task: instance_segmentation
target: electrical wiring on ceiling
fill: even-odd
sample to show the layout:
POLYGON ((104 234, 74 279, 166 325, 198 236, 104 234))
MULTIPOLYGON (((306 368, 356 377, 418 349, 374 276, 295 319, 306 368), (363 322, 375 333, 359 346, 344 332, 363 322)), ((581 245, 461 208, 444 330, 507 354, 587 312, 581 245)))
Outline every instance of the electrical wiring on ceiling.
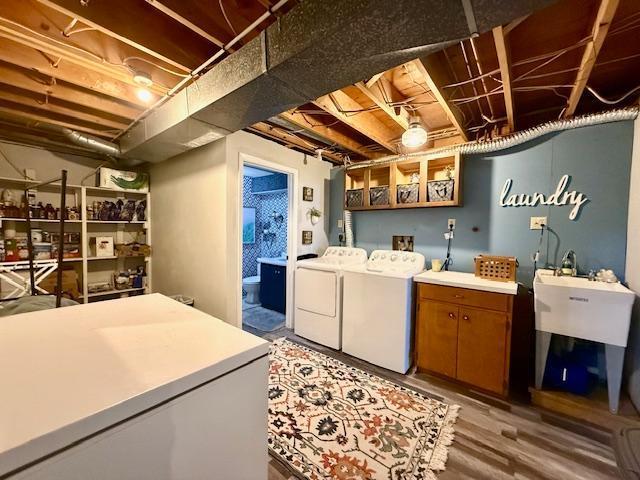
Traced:
POLYGON ((589 86, 586 87, 587 91, 588 91, 598 100, 603 103, 610 105, 614 105, 621 102, 640 89, 640 85, 637 86, 620 97, 616 99, 608 99, 599 94, 596 90, 589 86))
POLYGON ((229 19, 226 12, 225 8, 224 8, 222 0, 219 0, 219 5, 224 18, 226 22, 230 28, 233 33, 233 34, 237 36, 237 33, 235 29, 229 19))

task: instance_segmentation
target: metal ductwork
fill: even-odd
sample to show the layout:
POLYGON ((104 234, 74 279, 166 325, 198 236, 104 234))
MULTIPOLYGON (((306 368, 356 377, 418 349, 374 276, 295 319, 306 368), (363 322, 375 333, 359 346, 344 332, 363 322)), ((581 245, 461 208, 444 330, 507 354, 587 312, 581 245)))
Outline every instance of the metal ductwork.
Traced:
POLYGON ((106 155, 116 158, 121 156, 120 148, 118 144, 104 140, 94 136, 57 125, 43 122, 36 122, 33 127, 52 132, 65 138, 72 143, 78 146, 106 155))
POLYGON ((398 65, 441 49, 451 43, 503 24, 550 4, 554 0, 394 0, 302 0, 293 9, 240 49, 217 64, 202 76, 151 113, 120 138, 122 154, 152 162, 158 162, 269 118, 294 107, 398 65))

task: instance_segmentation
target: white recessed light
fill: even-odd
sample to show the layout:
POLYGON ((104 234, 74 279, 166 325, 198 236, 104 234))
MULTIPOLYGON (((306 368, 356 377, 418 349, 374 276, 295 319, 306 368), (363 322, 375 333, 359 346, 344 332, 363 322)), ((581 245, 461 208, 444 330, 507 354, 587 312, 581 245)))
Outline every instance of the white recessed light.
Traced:
POLYGON ((148 89, 144 88, 139 88, 136 93, 138 98, 142 101, 146 103, 150 102, 153 98, 152 94, 148 89))
POLYGON ((415 148, 423 145, 427 142, 428 136, 427 132, 422 125, 418 117, 412 117, 409 124, 408 128, 402 135, 402 144, 406 147, 415 148))

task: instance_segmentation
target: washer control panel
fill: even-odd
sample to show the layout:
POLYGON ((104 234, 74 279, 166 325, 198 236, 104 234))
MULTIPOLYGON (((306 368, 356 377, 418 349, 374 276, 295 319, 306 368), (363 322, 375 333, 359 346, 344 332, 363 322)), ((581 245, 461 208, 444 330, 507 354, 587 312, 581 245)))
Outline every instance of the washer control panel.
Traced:
POLYGON ((425 258, 422 254, 414 252, 408 252, 392 250, 376 250, 372 252, 367 263, 367 269, 372 271, 412 273, 416 274, 422 272, 425 267, 425 258))

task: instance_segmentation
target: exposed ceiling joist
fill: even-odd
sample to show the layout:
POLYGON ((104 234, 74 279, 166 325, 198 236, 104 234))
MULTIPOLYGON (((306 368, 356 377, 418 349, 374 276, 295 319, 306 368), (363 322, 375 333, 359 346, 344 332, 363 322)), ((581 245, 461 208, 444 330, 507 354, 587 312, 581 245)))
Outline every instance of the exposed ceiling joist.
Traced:
POLYGON ((446 83, 442 71, 442 66, 437 64, 431 56, 419 59, 413 61, 415 68, 419 71, 427 86, 445 112, 450 121, 458 131, 465 142, 468 141, 467 133, 463 126, 463 122, 460 114, 451 107, 448 96, 440 87, 446 83))
POLYGON ((105 75, 92 71, 69 62, 60 62, 56 63, 57 59, 49 57, 35 49, 27 47, 5 39, 0 39, 0 60, 17 65, 25 69, 29 69, 54 78, 128 102, 134 105, 145 105, 136 96, 133 90, 125 83, 105 75))
MULTIPOLYGON (((277 141, 284 142, 286 147, 299 149, 315 156, 315 150, 323 147, 312 144, 289 132, 281 128, 272 126, 264 122, 260 122, 251 126, 247 130, 255 132, 266 136, 277 141)), ((323 151, 322 155, 328 158, 335 163, 342 165, 343 163, 342 158, 338 155, 332 152, 323 151)))
POLYGON ((514 103, 512 87, 510 60, 510 55, 506 41, 503 26, 493 28, 493 37, 499 64, 500 72, 502 83, 503 95, 505 103, 505 108, 507 116, 507 121, 511 132, 515 131, 515 124, 514 103))
POLYGON ((126 0, 94 1, 85 6, 77 0, 38 0, 39 2, 72 18, 76 18, 83 23, 181 70, 188 72, 198 66, 202 58, 208 58, 215 52, 216 46, 187 27, 177 23, 167 16, 153 15, 154 8, 145 3, 126 0), (145 28, 138 28, 143 24, 145 28), (178 37, 180 42, 174 41, 178 37))
POLYGON ((598 55, 601 49, 616 11, 619 4, 619 0, 602 0, 600 4, 592 30, 591 39, 587 44, 585 48, 575 82, 570 95, 563 115, 565 118, 571 116, 575 113, 577 106, 586 86, 596 61, 598 55))
POLYGON ((369 112, 363 111, 363 107, 345 93, 339 90, 321 97, 314 101, 314 104, 357 131, 370 138, 375 142, 392 152, 396 152, 396 145, 392 142, 396 134, 369 112))
POLYGON ((526 20, 532 15, 528 14, 516 19, 504 26, 504 32, 503 32, 505 36, 507 35, 518 26, 526 20))
POLYGON ((366 87, 370 88, 383 76, 385 72, 381 72, 377 74, 372 76, 370 79, 365 82, 366 87))
POLYGON ((208 32, 201 28, 160 1, 156 0, 146 0, 148 4, 149 4, 168 16, 212 43, 221 48, 224 46, 224 42, 208 32))
POLYGON ((380 155, 373 152, 357 141, 341 132, 337 129, 331 126, 316 124, 311 123, 305 115, 301 113, 293 111, 289 111, 281 113, 280 117, 301 128, 311 131, 325 139, 329 142, 334 143, 341 147, 351 151, 369 159, 375 158, 380 155))
MULTIPOLYGON (((80 67, 86 68, 95 72, 118 80, 133 86, 137 86, 130 71, 125 66, 114 66, 99 60, 70 46, 64 46, 58 43, 46 40, 42 37, 33 34, 27 30, 22 30, 11 25, 0 19, 0 36, 9 40, 37 50, 58 59, 72 63, 80 67)), ((155 83, 148 88, 158 94, 165 94, 167 89, 155 83)))
POLYGON ((47 76, 34 71, 8 64, 0 61, 0 83, 32 92, 36 97, 45 102, 47 98, 52 98, 75 104, 82 107, 104 112, 109 116, 119 117, 123 119, 133 119, 142 111, 99 94, 95 94, 83 89, 75 87, 62 81, 58 82, 47 76))
POLYGON ((389 105, 380 94, 373 90, 377 87, 381 88, 379 81, 371 88, 367 87, 365 83, 359 82, 354 85, 376 105, 390 117, 395 122, 404 129, 408 129, 409 121, 408 122, 409 115, 404 107, 398 107, 398 111, 396 112, 395 108, 389 105))

